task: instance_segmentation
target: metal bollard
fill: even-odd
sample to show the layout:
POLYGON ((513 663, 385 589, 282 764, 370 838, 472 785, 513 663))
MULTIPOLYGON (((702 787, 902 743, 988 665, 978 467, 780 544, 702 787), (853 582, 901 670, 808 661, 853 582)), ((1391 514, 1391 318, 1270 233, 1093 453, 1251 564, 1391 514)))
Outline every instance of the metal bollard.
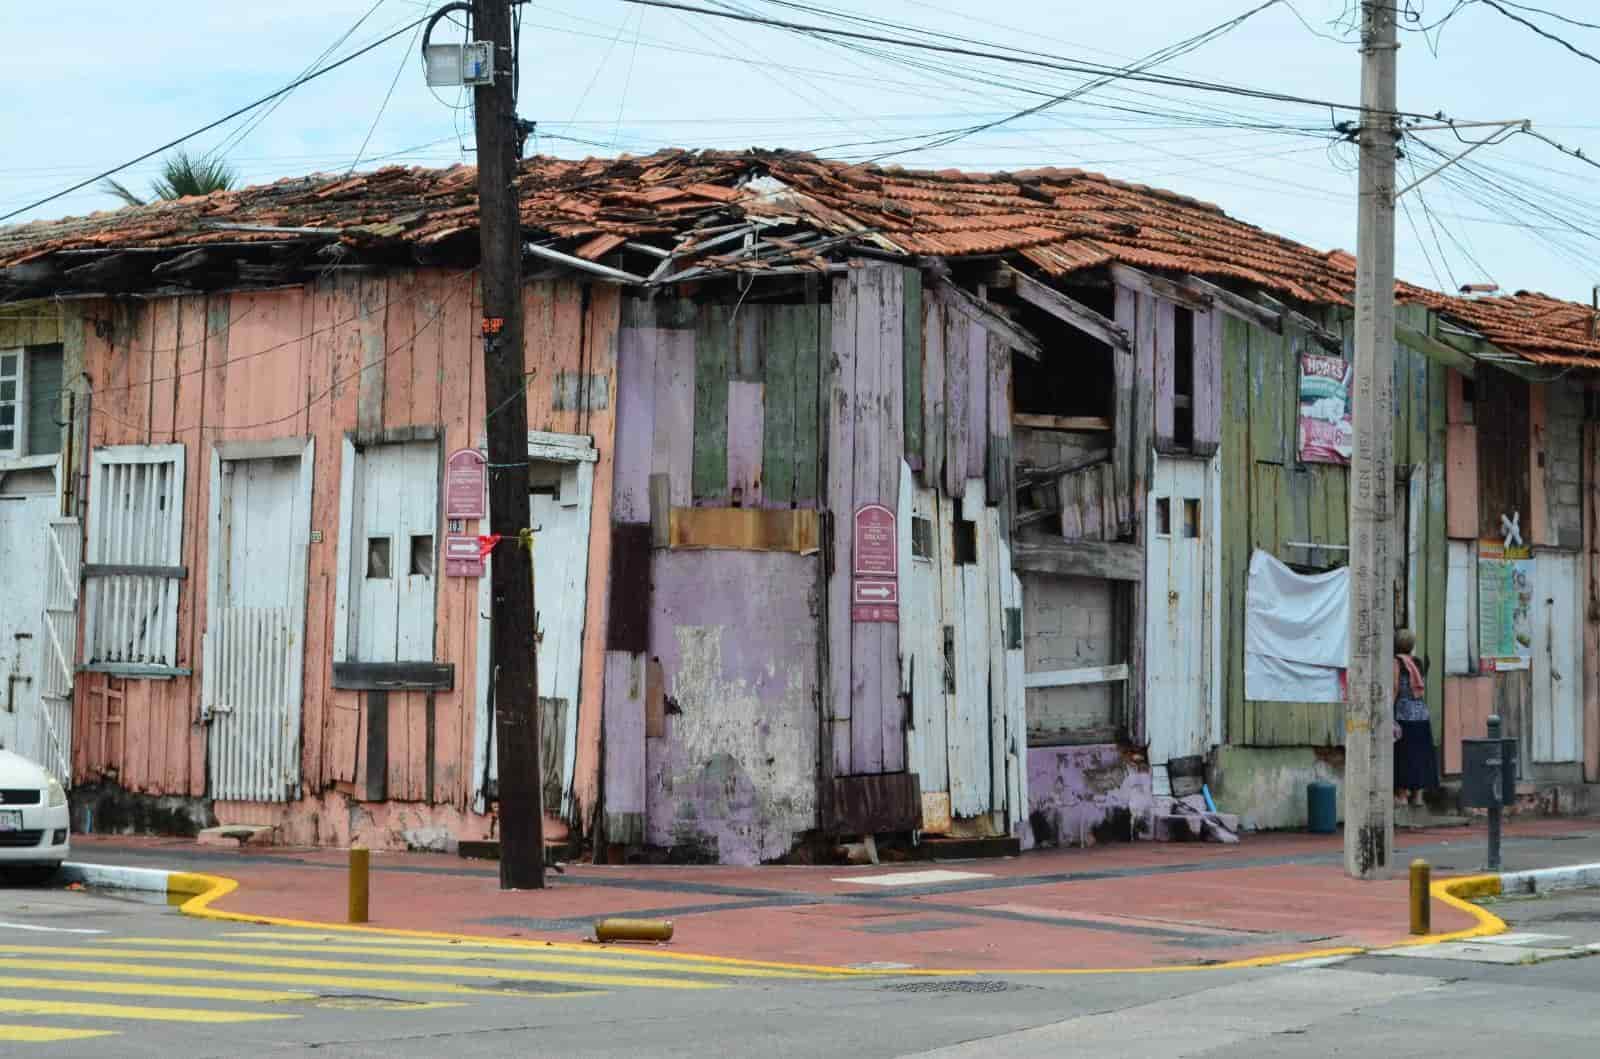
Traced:
POLYGON ((367 923, 369 916, 369 874, 370 852, 366 847, 352 846, 349 851, 348 908, 348 923, 367 923))
POLYGON ((1502 739, 1502 722, 1500 716, 1496 714, 1487 717, 1487 738, 1494 742, 1488 762, 1492 794, 1491 804, 1488 808, 1487 859, 1487 869, 1492 872, 1500 871, 1501 865, 1501 842, 1502 808, 1505 803, 1506 747, 1502 739))
POLYGON ((594 928, 597 942, 636 941, 666 942, 671 940, 674 928, 670 920, 608 918, 597 921, 594 928))
POLYGON ((1410 866, 1410 933, 1414 935, 1426 935, 1431 933, 1431 867, 1425 859, 1418 858, 1413 860, 1410 866))

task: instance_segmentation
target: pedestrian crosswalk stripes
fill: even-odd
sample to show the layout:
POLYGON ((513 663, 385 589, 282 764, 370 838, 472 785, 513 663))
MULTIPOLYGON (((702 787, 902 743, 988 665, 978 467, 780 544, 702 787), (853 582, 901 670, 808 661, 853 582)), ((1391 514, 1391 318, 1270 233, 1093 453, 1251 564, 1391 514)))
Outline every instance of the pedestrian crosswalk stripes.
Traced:
POLYGON ((826 980, 843 976, 781 965, 760 965, 564 944, 545 946, 505 939, 458 940, 411 937, 373 937, 332 932, 240 931, 196 937, 94 936, 42 944, 35 934, 16 944, 0 935, 0 1042, 7 1044, 51 1043, 114 1035, 138 1024, 275 1024, 347 1005, 398 1014, 510 996, 534 1002, 592 997, 631 989, 704 991, 774 979, 826 980))
POLYGON ((0 1014, 45 1015, 224 1024, 231 1023, 260 1022, 293 1018, 294 1014, 269 1012, 224 1010, 205 1008, 154 1006, 75 1001, 64 1001, 0 997, 0 1014))
POLYGON ((576 967, 620 969, 717 977, 803 979, 838 977, 803 971, 777 970, 755 967, 733 967, 711 963, 686 962, 664 963, 643 954, 614 955, 610 954, 578 955, 565 951, 544 951, 530 947, 508 948, 467 943, 431 946, 387 944, 380 947, 370 942, 320 936, 275 935, 283 940, 236 940, 167 939, 134 937, 115 939, 117 944, 172 946, 176 948, 242 949, 280 952, 313 951, 346 955, 380 955, 386 958, 400 956, 425 959, 459 958, 465 951, 473 960, 514 963, 559 964, 576 967))
POLYGON ((722 988, 720 983, 680 977, 592 973, 448 963, 405 963, 386 960, 381 963, 352 960, 275 956, 253 951, 201 951, 162 947, 13 945, 0 943, 0 963, 9 952, 25 955, 73 955, 81 957, 90 953, 125 960, 158 960, 226 964, 246 964, 253 967, 319 971, 380 971, 389 976, 433 976, 498 981, 529 981, 592 986, 698 990, 722 988))
MULTIPOLYGON (((343 990, 394 993, 428 993, 446 995, 500 995, 509 990, 416 979, 261 971, 220 970, 209 967, 177 967, 95 960, 8 958, 0 949, 0 969, 115 975, 121 978, 140 978, 166 981, 175 980, 222 981, 343 990)), ((517 989, 517 995, 534 998, 551 998, 601 994, 606 990, 578 990, 558 987, 547 991, 517 989)))
POLYGON ((115 1036, 117 1031, 105 1030, 95 1030, 19 1024, 0 1024, 0 1042, 13 1043, 51 1043, 111 1036, 115 1036))

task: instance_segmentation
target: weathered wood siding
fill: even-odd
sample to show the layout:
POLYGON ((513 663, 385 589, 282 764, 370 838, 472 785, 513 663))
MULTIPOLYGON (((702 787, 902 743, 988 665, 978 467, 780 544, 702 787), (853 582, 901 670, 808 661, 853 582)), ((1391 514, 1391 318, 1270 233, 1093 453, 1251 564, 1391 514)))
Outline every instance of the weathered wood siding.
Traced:
MULTIPOLYGON (((1300 463, 1297 456, 1299 354, 1321 351, 1291 325, 1280 335, 1228 315, 1221 326, 1223 503, 1222 553, 1225 738, 1229 744, 1269 746, 1338 746, 1344 739, 1343 705, 1264 702, 1244 698, 1243 643, 1248 560, 1257 547, 1288 563, 1331 566, 1347 561, 1347 551, 1291 547, 1289 541, 1341 546, 1348 543, 1348 468, 1300 463)), ((1420 477, 1416 563, 1409 576, 1402 578, 1413 594, 1418 652, 1438 661, 1428 667, 1428 692, 1436 740, 1442 737, 1446 560, 1445 537, 1446 371, 1442 366, 1397 343, 1394 368, 1395 464, 1420 477)), ((1396 529, 1399 555, 1407 554, 1403 516, 1396 529)))
MULTIPOLYGON (((359 798, 367 780, 368 708, 362 693, 331 688, 339 516, 339 455, 345 432, 428 426, 439 431, 442 452, 482 444, 485 418, 476 279, 471 273, 413 269, 384 276, 339 274, 302 288, 166 298, 143 303, 83 302, 71 307, 81 327, 84 365, 96 384, 91 444, 187 444, 183 555, 190 572, 180 589, 179 664, 195 672, 166 682, 82 674, 76 700, 75 776, 82 782, 109 776, 133 792, 204 795, 207 734, 197 718, 206 585, 205 568, 211 443, 311 436, 316 441, 311 526, 321 537, 310 548, 300 773, 307 799, 331 788, 359 798)), ((593 434, 598 450, 586 625, 576 794, 583 813, 594 805, 597 787, 603 627, 611 492, 613 377, 619 296, 610 289, 546 281, 526 288, 530 429, 593 434)), ((384 785, 388 800, 434 804, 463 812, 471 792, 472 708, 476 692, 477 583, 440 576, 436 609, 434 659, 456 667, 453 691, 390 693, 383 705, 388 732, 384 785)), ((281 824, 304 841, 351 830, 314 820, 320 806, 308 801, 281 808, 234 802, 216 807, 224 819, 281 824)))

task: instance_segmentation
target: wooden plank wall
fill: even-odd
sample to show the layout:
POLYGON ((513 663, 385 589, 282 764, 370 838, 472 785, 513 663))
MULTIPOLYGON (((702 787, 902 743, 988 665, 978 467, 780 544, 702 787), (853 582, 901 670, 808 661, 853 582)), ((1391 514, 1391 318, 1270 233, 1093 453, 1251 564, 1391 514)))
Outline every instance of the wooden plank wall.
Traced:
POLYGON ((45 301, 18 303, 0 307, 0 349, 32 345, 58 343, 62 341, 62 325, 61 314, 52 302, 45 301))
MULTIPOLYGON (((110 776, 132 791, 200 796, 205 790, 205 729, 195 722, 206 599, 204 562, 212 442, 312 436, 317 444, 310 525, 323 536, 309 555, 301 768, 305 793, 337 788, 359 797, 366 777, 366 709, 361 693, 331 689, 341 444, 346 431, 424 426, 440 429, 443 453, 481 443, 485 422, 476 279, 471 273, 421 269, 386 276, 336 274, 303 288, 170 298, 140 304, 82 302, 85 366, 96 382, 92 444, 187 444, 183 555, 191 573, 180 589, 179 663, 195 675, 167 681, 125 680, 90 673, 78 678, 75 772, 79 782, 110 776)), ((527 288, 530 428, 592 434, 600 452, 590 556, 578 777, 579 805, 592 809, 597 789, 603 627, 611 497, 613 381, 619 298, 615 291, 568 283, 539 283, 527 288), (575 401, 555 380, 564 372, 599 379, 575 401)), ((464 807, 470 795, 476 668, 476 582, 439 577, 434 659, 455 665, 455 688, 447 693, 399 692, 387 696, 388 745, 383 779, 388 799, 464 807)), ((217 813, 247 816, 257 807, 222 804, 217 813)))
MULTIPOLYGON (((1332 566, 1346 562, 1347 552, 1288 547, 1290 541, 1345 545, 1348 540, 1348 469, 1334 465, 1302 464, 1297 459, 1298 357, 1301 352, 1321 352, 1292 327, 1279 335, 1228 315, 1221 325, 1223 504, 1223 683, 1227 742, 1236 745, 1285 746, 1334 746, 1343 744, 1343 710, 1340 704, 1302 704, 1251 701, 1244 697, 1243 648, 1246 585, 1250 553, 1257 547, 1295 565, 1332 566)), ((1435 716, 1435 739, 1442 738, 1446 563, 1445 532, 1446 375, 1443 367, 1397 343, 1395 354, 1395 463, 1426 475, 1426 509, 1420 515, 1421 547, 1416 577, 1419 651, 1437 661, 1428 668, 1428 699, 1435 716)))

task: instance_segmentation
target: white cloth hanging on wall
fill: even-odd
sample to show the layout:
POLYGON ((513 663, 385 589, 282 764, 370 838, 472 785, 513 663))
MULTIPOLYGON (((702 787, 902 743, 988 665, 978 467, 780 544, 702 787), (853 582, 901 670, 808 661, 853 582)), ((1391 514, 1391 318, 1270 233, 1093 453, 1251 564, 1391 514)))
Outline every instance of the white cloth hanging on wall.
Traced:
POLYGON ((1348 662, 1349 620, 1349 568, 1313 575, 1298 574, 1271 555, 1259 549, 1252 554, 1247 585, 1245 644, 1245 696, 1252 701, 1338 702, 1344 699, 1341 674, 1348 662))

